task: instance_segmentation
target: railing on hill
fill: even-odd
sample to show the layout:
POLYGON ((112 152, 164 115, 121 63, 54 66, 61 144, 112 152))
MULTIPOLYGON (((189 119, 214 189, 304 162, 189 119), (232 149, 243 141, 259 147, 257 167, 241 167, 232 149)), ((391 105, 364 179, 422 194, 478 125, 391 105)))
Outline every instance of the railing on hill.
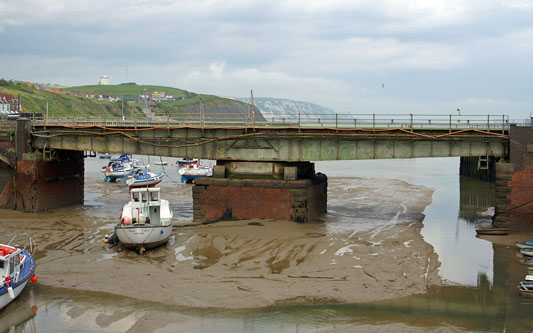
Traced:
POLYGON ((443 130, 450 130, 473 129, 504 132, 509 129, 509 117, 505 115, 465 115, 397 114, 316 114, 310 115, 298 114, 292 117, 270 117, 266 120, 256 120, 245 114, 217 113, 202 114, 196 113, 175 113, 164 116, 153 116, 149 118, 122 119, 114 117, 76 118, 59 118, 33 119, 31 124, 50 126, 56 125, 75 126, 136 127, 177 127, 186 126, 202 128, 225 127, 243 127, 266 128, 286 127, 301 128, 319 128, 342 129, 360 128, 369 129, 382 129, 401 128, 411 130, 430 129, 443 130))

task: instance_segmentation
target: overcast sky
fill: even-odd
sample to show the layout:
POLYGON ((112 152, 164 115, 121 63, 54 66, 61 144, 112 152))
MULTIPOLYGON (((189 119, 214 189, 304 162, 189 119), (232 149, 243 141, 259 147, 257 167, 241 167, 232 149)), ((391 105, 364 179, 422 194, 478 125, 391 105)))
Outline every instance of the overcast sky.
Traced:
POLYGON ((226 1, 206 0, 169 1, 161 0, 74 0, 0 0, 0 78, 74 85, 97 84, 101 75, 109 75, 112 84, 131 82, 172 86, 195 92, 225 96, 247 97, 254 89, 254 96, 292 99, 316 103, 343 113, 457 113, 457 107, 464 114, 508 114, 515 119, 526 119, 533 110, 533 0, 347 0, 226 1))

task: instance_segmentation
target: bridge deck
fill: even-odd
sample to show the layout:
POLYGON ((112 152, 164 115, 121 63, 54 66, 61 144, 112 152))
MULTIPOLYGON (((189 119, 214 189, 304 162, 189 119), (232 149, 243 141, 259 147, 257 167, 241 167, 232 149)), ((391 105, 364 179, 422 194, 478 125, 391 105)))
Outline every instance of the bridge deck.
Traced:
POLYGON ((101 119, 67 120, 48 119, 32 122, 32 144, 34 148, 95 151, 114 153, 125 153, 221 160, 274 161, 303 161, 435 157, 464 156, 506 156, 508 152, 508 124, 504 115, 497 121, 490 121, 498 117, 485 117, 488 121, 484 123, 462 118, 457 120, 448 115, 448 123, 443 125, 442 119, 427 119, 423 121, 410 115, 407 122, 392 118, 388 121, 376 121, 375 114, 370 122, 348 123, 344 120, 340 122, 337 114, 334 124, 324 121, 318 126, 307 121, 287 122, 274 122, 253 126, 242 122, 224 126, 202 123, 198 126, 166 120, 167 122, 152 120, 137 121, 101 119))

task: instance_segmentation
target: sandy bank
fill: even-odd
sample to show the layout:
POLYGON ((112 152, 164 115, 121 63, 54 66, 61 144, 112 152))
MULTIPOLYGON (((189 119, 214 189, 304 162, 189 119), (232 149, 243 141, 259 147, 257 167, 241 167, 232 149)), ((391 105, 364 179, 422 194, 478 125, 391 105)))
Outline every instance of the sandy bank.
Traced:
POLYGON ((0 220, 0 229, 11 232, 26 231, 32 235, 38 245, 36 256, 38 263, 37 273, 41 284, 79 290, 104 292, 173 305, 192 307, 251 308, 281 304, 332 303, 357 303, 404 296, 424 292, 429 285, 441 283, 438 273, 438 259, 431 246, 424 241, 420 234, 424 209, 431 201, 432 189, 392 180, 354 179, 330 179, 328 214, 321 223, 299 224, 285 221, 263 220, 222 222, 209 225, 182 227, 177 220, 171 241, 165 246, 148 252, 142 257, 133 252, 109 247, 103 243, 104 234, 108 233, 118 216, 103 217, 89 208, 56 211, 43 214, 26 214, 5 210, 0 220), (257 221, 262 225, 248 225, 257 221))

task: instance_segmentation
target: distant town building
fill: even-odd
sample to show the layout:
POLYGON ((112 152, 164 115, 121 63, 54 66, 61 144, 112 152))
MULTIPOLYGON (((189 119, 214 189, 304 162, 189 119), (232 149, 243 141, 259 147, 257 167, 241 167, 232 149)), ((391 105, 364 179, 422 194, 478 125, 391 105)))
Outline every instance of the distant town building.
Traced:
POLYGON ((164 92, 152 91, 154 92, 142 92, 137 99, 137 102, 145 102, 145 101, 158 103, 174 102, 176 99, 171 95, 164 92))
POLYGON ((18 114, 19 112, 23 112, 22 104, 21 102, 20 95, 18 96, 13 95, 5 93, 0 93, 0 113, 2 116, 6 116, 14 114, 18 114))
POLYGON ((99 85, 110 85, 110 81, 109 76, 101 76, 100 78, 99 85))

